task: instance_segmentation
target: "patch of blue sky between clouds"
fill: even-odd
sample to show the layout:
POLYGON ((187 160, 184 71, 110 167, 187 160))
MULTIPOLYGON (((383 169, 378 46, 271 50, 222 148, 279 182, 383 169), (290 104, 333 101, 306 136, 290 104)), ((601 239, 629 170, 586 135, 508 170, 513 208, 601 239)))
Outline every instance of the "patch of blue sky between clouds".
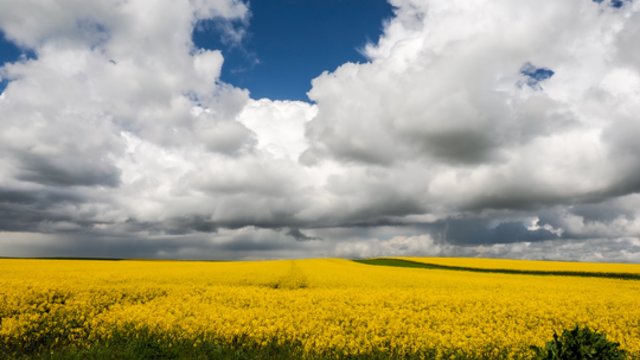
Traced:
POLYGON ((609 4, 611 7, 616 8, 622 8, 627 2, 631 2, 633 0, 592 0, 597 3, 601 3, 605 2, 609 4))
POLYGON ((359 50, 369 42, 377 42, 383 30, 383 21, 393 16, 392 6, 385 0, 261 0, 250 2, 251 15, 248 21, 231 22, 220 20, 208 20, 197 23, 193 33, 193 42, 197 48, 221 50, 225 59, 220 80, 250 90, 252 98, 268 98, 276 100, 298 100, 309 101, 305 93, 311 89, 311 80, 325 71, 330 71, 347 62, 363 62, 368 61, 359 50))
POLYGON ((535 90, 542 90, 542 87, 540 83, 552 77, 555 73, 554 71, 548 68, 542 67, 537 67, 530 63, 526 63, 520 70, 520 74, 524 76, 524 80, 518 83, 520 87, 525 85, 535 90))
POLYGON ((36 57, 34 51, 22 49, 12 42, 6 39, 4 33, 0 31, 0 94, 5 90, 9 82, 9 80, 4 73, 3 75, 2 67, 7 64, 22 60, 32 59, 36 57))
POLYGON ((0 74, 0 94, 2 94, 6 88, 8 84, 8 80, 3 78, 0 74))

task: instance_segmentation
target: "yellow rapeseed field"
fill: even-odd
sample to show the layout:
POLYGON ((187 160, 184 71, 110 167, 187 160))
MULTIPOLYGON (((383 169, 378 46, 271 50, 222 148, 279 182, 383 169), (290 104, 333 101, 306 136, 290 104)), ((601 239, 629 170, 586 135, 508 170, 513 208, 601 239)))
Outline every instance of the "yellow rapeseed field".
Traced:
POLYGON ((171 346, 172 342, 187 341, 196 346, 205 342, 232 343, 243 341, 266 346, 273 343, 300 347, 305 355, 337 358, 349 355, 380 353, 394 355, 431 354, 441 358, 458 354, 490 358, 530 358, 530 344, 543 345, 554 332, 580 324, 602 331, 634 356, 640 355, 640 281, 575 277, 498 274, 374 266, 338 259, 296 260, 241 262, 118 261, 0 260, 0 341, 4 349, 30 349, 42 342, 89 348, 97 341, 104 341, 119 333, 134 337, 142 330, 156 334, 171 346))

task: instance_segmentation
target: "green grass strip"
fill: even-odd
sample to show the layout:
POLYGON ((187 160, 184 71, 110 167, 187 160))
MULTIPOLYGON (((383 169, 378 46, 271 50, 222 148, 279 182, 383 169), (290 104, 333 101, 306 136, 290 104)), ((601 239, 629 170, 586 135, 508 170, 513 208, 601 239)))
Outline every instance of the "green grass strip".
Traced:
POLYGON ((488 273, 497 273, 506 274, 529 275, 558 276, 567 276, 616 279, 627 280, 640 280, 640 274, 624 273, 591 272, 569 271, 556 271, 528 270, 479 268, 458 266, 443 265, 431 263, 426 263, 408 260, 393 259, 387 258, 370 259, 352 260, 356 262, 369 265, 414 268, 460 271, 488 273))

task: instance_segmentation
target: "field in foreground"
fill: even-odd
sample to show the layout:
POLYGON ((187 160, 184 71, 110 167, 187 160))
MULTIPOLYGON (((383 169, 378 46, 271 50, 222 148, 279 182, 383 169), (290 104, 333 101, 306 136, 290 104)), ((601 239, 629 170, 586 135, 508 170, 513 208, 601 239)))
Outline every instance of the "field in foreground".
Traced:
MULTIPOLYGON (((168 358, 292 358, 485 358, 531 358, 530 345, 543 345, 553 333, 580 324, 602 331, 635 358, 640 357, 640 281, 568 276, 544 276, 457 271, 368 265, 340 259, 244 262, 84 261, 60 260, 5 260, 0 261, 0 357, 63 358, 168 358)), ((624 271, 640 273, 638 265, 629 265, 624 271)), ((575 264, 571 271, 580 271, 580 264, 575 264)), ((584 271, 590 271, 592 265, 585 264, 584 271)))

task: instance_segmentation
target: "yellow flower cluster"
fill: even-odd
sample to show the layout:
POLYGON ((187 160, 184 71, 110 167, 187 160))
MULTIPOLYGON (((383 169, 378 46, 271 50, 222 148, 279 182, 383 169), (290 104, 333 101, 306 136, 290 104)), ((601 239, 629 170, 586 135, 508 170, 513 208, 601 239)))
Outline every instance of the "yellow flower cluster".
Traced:
POLYGON ((506 358, 527 358, 530 354, 529 345, 543 345, 554 332, 580 324, 602 331, 632 354, 640 355, 640 281, 591 278, 499 274, 374 266, 338 259, 315 259, 289 261, 222 262, 126 261, 0 260, 0 345, 28 350, 44 338, 55 344, 71 344, 83 347, 123 332, 135 336, 141 329, 162 335, 165 341, 188 341, 197 346, 203 342, 230 342, 247 339, 258 345, 275 343, 300 345, 304 353, 334 357, 381 352, 403 356, 432 350, 440 357, 457 353, 506 358))

